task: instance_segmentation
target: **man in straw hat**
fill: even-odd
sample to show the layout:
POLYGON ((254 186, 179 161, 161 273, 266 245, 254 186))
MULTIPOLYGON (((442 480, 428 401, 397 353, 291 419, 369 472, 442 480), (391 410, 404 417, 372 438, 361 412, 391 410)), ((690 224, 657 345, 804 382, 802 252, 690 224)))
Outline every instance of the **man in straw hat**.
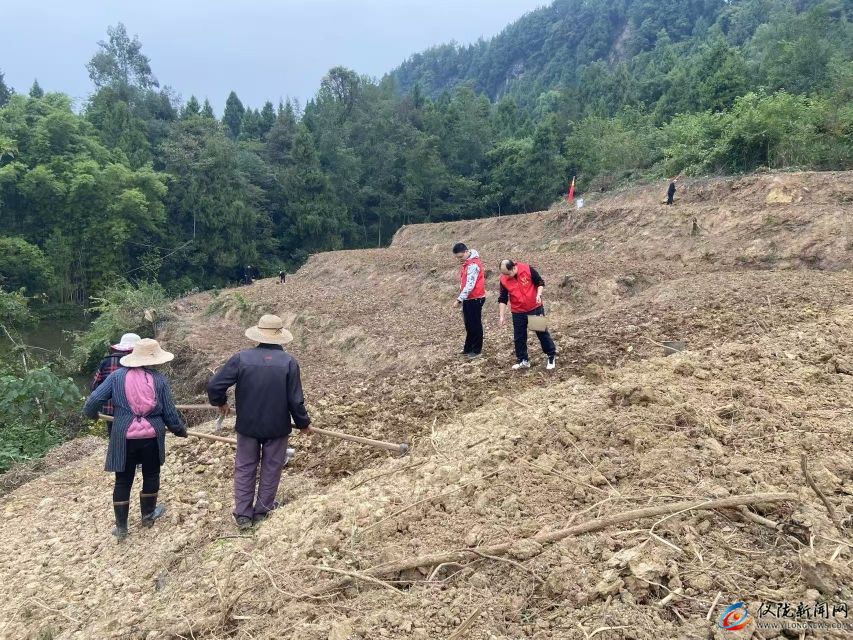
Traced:
MULTIPOLYGON (((515 351, 517 362, 512 368, 516 370, 530 369, 527 340, 528 324, 534 322, 528 317, 533 316, 537 317, 546 315, 541 299, 545 283, 539 273, 530 265, 506 259, 500 262, 499 326, 504 328, 506 308, 510 304, 513 322, 515 351)), ((551 370, 556 367, 556 347, 546 327, 537 325, 532 327, 536 333, 542 349, 546 356, 546 369, 551 370)))
MULTIPOLYGON (((121 367, 120 362, 121 357, 131 352, 136 343, 140 340, 140 336, 134 333, 125 333, 121 338, 119 342, 110 346, 108 353, 100 362, 91 383, 90 390, 93 391, 99 387, 110 374, 121 367)), ((114 410, 112 402, 108 400, 101 409, 101 413, 110 416, 114 416, 114 410)), ((108 434, 111 430, 111 423, 108 423, 108 434)))
POLYGON ((227 390, 235 384, 237 445, 234 472, 234 517, 239 529, 249 529, 253 523, 262 521, 277 505, 275 498, 286 457, 288 438, 291 431, 291 418, 298 429, 308 428, 311 422, 304 405, 304 398, 298 362, 281 347, 294 339, 284 327, 281 319, 273 315, 263 315, 257 325, 245 330, 246 337, 259 345, 234 354, 208 383, 207 392, 211 404, 219 407, 224 417, 228 415, 227 390), (260 475, 256 493, 256 478, 259 465, 260 475))
POLYGON ((95 419, 104 403, 111 400, 115 411, 107 452, 105 470, 115 472, 113 499, 116 526, 112 532, 120 541, 128 535, 129 499, 137 465, 142 466, 143 486, 140 494, 141 524, 149 528, 165 512, 165 508, 157 504, 160 482, 160 467, 165 461, 165 431, 169 428, 177 437, 187 437, 186 428, 173 400, 168 381, 162 374, 152 368, 170 362, 175 356, 161 348, 157 340, 141 339, 135 344, 132 353, 121 358, 121 367, 114 372, 87 398, 83 411, 87 417, 95 419))

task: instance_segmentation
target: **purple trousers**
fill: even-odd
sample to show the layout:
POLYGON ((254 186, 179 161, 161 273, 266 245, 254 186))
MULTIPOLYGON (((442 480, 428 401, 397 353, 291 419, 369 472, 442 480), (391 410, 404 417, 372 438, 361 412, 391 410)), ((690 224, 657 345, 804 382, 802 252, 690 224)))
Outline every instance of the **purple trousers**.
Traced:
POLYGON ((288 437, 261 440, 236 433, 237 444, 234 473, 234 516, 245 516, 251 518, 256 515, 264 514, 274 508, 276 495, 286 457, 288 437), (257 498, 256 494, 256 480, 259 463, 260 463, 260 478, 257 484, 257 498))

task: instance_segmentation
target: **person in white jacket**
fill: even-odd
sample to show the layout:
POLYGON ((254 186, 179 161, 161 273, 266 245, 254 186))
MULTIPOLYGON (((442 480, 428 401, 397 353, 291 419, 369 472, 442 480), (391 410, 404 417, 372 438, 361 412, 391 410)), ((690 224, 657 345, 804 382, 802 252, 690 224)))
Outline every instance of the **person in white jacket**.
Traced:
POLYGON ((460 242, 453 246, 453 252, 461 264, 460 275, 460 291, 454 304, 461 307, 466 331, 466 337, 462 353, 469 359, 474 359, 480 357, 482 351, 484 334, 482 320, 482 312, 486 295, 484 270, 478 253, 460 242))

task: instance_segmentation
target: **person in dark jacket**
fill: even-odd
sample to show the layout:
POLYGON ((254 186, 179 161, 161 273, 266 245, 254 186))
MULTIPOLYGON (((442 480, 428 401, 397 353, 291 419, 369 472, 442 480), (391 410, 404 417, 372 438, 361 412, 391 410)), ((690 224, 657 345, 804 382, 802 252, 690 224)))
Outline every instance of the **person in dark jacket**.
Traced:
POLYGON ((468 359, 474 359, 480 357, 482 351, 484 334, 482 320, 482 312, 486 297, 485 280, 483 266, 477 251, 469 249, 465 244, 460 242, 454 245, 453 253, 461 264, 460 275, 460 291, 454 304, 461 307, 466 331, 466 337, 462 352, 468 359))
MULTIPOLYGON (((500 264, 499 326, 504 327, 507 304, 511 307, 514 333, 514 343, 517 362, 512 368, 516 370, 531 368, 528 357, 527 335, 529 316, 545 316, 545 311, 542 302, 542 294, 545 282, 535 268, 527 264, 514 262, 510 260, 503 260, 500 264)), ((548 331, 536 331, 542 349, 546 356, 546 369, 553 370, 556 365, 556 346, 548 331)))
POLYGON ((284 351, 282 346, 292 341, 293 337, 283 326, 282 319, 273 315, 263 315, 257 324, 246 331, 244 335, 259 346, 234 354, 208 383, 207 390, 210 403, 219 408, 223 416, 228 416, 227 389, 235 385, 237 445, 234 472, 234 516, 239 529, 246 529, 265 519, 270 511, 277 507, 276 496, 286 456, 288 439, 292 429, 291 418, 298 429, 307 429, 311 421, 305 408, 299 365, 293 357, 284 351), (259 465, 260 475, 256 493, 256 479, 259 465))
POLYGON ((160 373, 150 368, 171 361, 174 356, 161 348, 157 340, 143 339, 136 343, 132 353, 121 358, 120 363, 122 367, 113 372, 87 399, 82 413, 95 420, 103 403, 112 400, 115 412, 107 452, 105 470, 115 472, 113 499, 115 522, 113 533, 120 541, 128 535, 129 501, 137 464, 142 466, 143 485, 140 495, 141 525, 151 527, 155 520, 163 515, 165 508, 157 504, 160 482, 160 469, 165 460, 165 431, 169 428, 177 437, 187 437, 186 427, 175 405, 167 379, 160 373))
POLYGON ((667 198, 666 205, 673 205, 674 196, 676 192, 676 185, 678 178, 676 175, 671 181, 668 188, 667 194, 667 198))
MULTIPOLYGON (((136 343, 140 340, 140 336, 134 333, 127 333, 122 336, 119 342, 110 346, 109 352, 100 362, 91 382, 90 390, 93 391, 99 387, 110 374, 121 367, 120 360, 123 356, 129 354, 133 349, 136 343)), ((114 410, 112 402, 108 400, 101 409, 100 413, 110 416, 114 416, 114 410)), ((111 423, 107 423, 108 436, 111 431, 111 423)))

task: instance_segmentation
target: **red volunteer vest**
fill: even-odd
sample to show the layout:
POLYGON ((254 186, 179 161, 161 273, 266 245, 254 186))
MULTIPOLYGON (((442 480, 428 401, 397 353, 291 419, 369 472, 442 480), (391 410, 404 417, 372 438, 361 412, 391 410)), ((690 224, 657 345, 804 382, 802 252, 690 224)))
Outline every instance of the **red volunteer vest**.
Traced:
POLYGON ((467 280, 467 270, 469 265, 476 264, 479 268, 479 272, 474 287, 469 294, 467 299, 472 300, 482 298, 486 296, 484 273, 483 267, 480 258, 476 257, 467 259, 463 264, 460 273, 460 291, 464 290, 467 280))
POLYGON ((537 289, 532 280, 530 266, 522 263, 516 263, 517 270, 517 274, 514 278, 501 274, 500 278, 500 282, 508 292, 511 310, 514 313, 526 313, 534 310, 539 306, 536 301, 537 289))

